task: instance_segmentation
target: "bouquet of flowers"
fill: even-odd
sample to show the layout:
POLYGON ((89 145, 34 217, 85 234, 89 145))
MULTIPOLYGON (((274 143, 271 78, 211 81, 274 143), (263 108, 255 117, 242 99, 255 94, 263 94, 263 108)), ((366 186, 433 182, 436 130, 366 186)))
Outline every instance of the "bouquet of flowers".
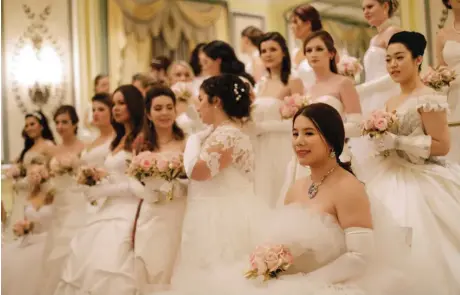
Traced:
POLYGON ((34 227, 34 223, 27 220, 23 220, 18 222, 14 225, 13 230, 14 234, 19 237, 26 235, 32 232, 34 227))
POLYGON ((424 84, 436 90, 437 91, 441 91, 443 87, 449 86, 451 82, 453 82, 456 78, 456 74, 454 70, 451 70, 444 66, 440 66, 435 69, 431 68, 430 68, 428 72, 425 76, 423 76, 422 80, 424 84))
POLYGON ((148 151, 140 153, 134 157, 128 167, 127 174, 135 178, 145 185, 150 178, 159 178, 164 180, 167 182, 159 188, 153 188, 165 192, 167 195, 169 200, 173 200, 173 182, 178 179, 186 177, 185 170, 183 164, 183 155, 179 153, 155 153, 148 151))
POLYGON ((283 100, 283 104, 280 108, 280 113, 282 118, 284 119, 288 119, 292 118, 299 109, 309 104, 310 100, 310 96, 304 96, 297 94, 293 94, 295 95, 285 97, 283 100))
MULTIPOLYGON (((377 139, 390 130, 394 126, 398 123, 397 116, 395 112, 390 113, 382 110, 377 110, 372 112, 369 118, 365 120, 362 124, 362 135, 367 135, 371 138, 377 138, 377 139)), ((383 156, 388 156, 390 152, 385 151, 383 156)))
POLYGON ((281 272, 285 271, 292 265, 293 261, 293 257, 289 249, 282 245, 268 245, 266 246, 258 246, 254 252, 250 256, 250 263, 251 267, 249 271, 246 272, 245 277, 249 279, 252 278, 256 278, 263 275, 264 281, 271 279, 277 278, 281 272))
POLYGON ((39 185, 45 182, 49 179, 49 174, 45 166, 43 165, 32 165, 27 171, 27 178, 30 185, 34 186, 39 185))
POLYGON ((347 55, 343 55, 345 56, 341 56, 339 63, 337 65, 339 75, 340 74, 351 78, 355 81, 359 76, 363 70, 363 68, 358 59, 354 57, 347 55))
POLYGON ((81 185, 92 186, 94 186, 98 184, 108 175, 106 171, 103 169, 90 166, 82 166, 79 170, 76 177, 77 179, 77 183, 81 185))
POLYGON ((61 176, 67 174, 71 175, 76 173, 76 169, 79 163, 79 160, 77 156, 72 154, 68 154, 60 157, 53 158, 51 162, 50 163, 50 171, 51 175, 56 176, 61 176))
POLYGON ((26 170, 22 164, 15 164, 11 166, 6 173, 6 177, 12 179, 16 180, 20 178, 22 178, 26 176, 26 170))
POLYGON ((187 103, 189 102, 193 95, 193 84, 189 82, 176 82, 171 88, 171 89, 175 94, 178 100, 187 103))

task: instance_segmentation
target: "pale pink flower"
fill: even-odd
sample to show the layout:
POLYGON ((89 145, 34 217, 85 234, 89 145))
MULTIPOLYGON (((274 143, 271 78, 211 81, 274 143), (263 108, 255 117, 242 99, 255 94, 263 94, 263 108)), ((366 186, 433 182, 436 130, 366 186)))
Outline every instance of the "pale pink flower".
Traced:
POLYGON ((157 164, 157 168, 159 171, 160 172, 166 172, 168 170, 169 166, 169 165, 168 161, 164 160, 158 160, 157 164))
POLYGON ((383 131, 387 130, 388 126, 388 120, 384 118, 378 118, 374 123, 375 127, 380 131, 383 131))

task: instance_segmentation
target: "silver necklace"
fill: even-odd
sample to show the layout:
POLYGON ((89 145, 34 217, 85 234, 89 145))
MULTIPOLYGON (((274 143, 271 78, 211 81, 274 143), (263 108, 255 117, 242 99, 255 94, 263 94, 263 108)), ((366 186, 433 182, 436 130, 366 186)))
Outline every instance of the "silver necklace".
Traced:
POLYGON ((329 175, 335 170, 337 166, 335 166, 335 167, 331 169, 323 176, 319 182, 313 182, 310 186, 308 190, 308 195, 309 199, 311 199, 315 198, 318 192, 320 186, 329 175))

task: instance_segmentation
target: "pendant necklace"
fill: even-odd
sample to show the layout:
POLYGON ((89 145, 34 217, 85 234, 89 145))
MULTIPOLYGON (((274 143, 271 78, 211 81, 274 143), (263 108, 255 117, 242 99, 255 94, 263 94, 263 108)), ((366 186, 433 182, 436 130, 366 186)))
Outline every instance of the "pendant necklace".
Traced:
POLYGON ((309 199, 313 199, 317 195, 318 191, 319 188, 327 177, 335 170, 337 166, 335 166, 335 167, 331 169, 323 176, 319 182, 313 182, 310 186, 308 190, 308 195, 309 199))

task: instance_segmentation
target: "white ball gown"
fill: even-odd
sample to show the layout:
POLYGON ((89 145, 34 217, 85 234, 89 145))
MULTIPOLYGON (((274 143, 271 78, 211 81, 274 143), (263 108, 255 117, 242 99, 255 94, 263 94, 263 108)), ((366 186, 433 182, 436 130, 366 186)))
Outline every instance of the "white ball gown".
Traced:
MULTIPOLYGON (((24 209, 27 203, 27 198, 29 194, 29 184, 26 177, 23 177, 13 181, 13 202, 12 206, 11 213, 6 223, 2 242, 7 243, 12 242, 15 238, 13 231, 13 226, 19 221, 24 219, 24 209)), ((30 166, 32 162, 36 161, 44 163, 47 163, 48 160, 46 156, 40 153, 32 151, 28 151, 24 156, 23 161, 23 165, 26 170, 28 166, 30 166)))
POLYGON ((253 228, 257 227, 254 223, 257 219, 257 213, 264 208, 263 203, 256 198, 253 191, 253 152, 250 138, 239 129, 230 125, 220 125, 205 140, 200 150, 189 151, 188 144, 185 153, 196 153, 209 169, 212 177, 204 181, 190 180, 185 216, 183 221, 181 249, 172 281, 172 289, 185 290, 191 285, 195 285, 194 277, 205 276, 221 265, 225 265, 243 258, 254 246, 253 228), (219 166, 220 153, 211 152, 210 148, 219 146, 232 150, 232 163, 220 171, 219 166))
POLYGON ((362 111, 365 116, 374 110, 378 109, 382 109, 387 99, 393 96, 398 95, 400 90, 399 85, 392 80, 386 69, 386 49, 371 44, 364 57, 364 61, 365 83, 358 85, 357 90, 360 96, 362 111))
POLYGON ((1 293, 7 295, 37 294, 37 291, 41 282, 43 267, 43 253, 48 232, 52 217, 52 209, 51 205, 44 205, 36 210, 30 203, 26 202, 26 204, 23 208, 25 218, 34 223, 34 227, 31 233, 19 238, 15 242, 5 245, 2 249, 2 280, 1 293))
POLYGON ((136 226, 136 231, 134 241, 135 266, 137 275, 140 281, 139 289, 142 294, 149 291, 156 291, 168 288, 173 272, 180 245, 183 219, 186 203, 187 187, 188 181, 187 179, 171 182, 158 178, 144 180, 146 189, 143 203, 140 208, 139 215, 136 226), (168 200, 168 192, 172 190, 172 200, 168 200))
POLYGON ((291 146, 291 139, 292 127, 291 120, 282 120, 280 112, 280 108, 283 102, 281 99, 274 97, 257 97, 253 103, 252 118, 255 124, 256 135, 253 140, 255 160, 255 175, 254 182, 256 195, 266 201, 269 206, 275 206, 278 197, 282 188, 284 176, 287 166, 293 154, 291 146))
MULTIPOLYGON (((385 295, 409 295, 408 288, 411 282, 405 278, 404 272, 409 269, 405 263, 408 259, 408 248, 402 231, 393 225, 387 215, 382 215, 382 206, 373 208, 374 226, 374 230, 354 228, 342 229, 338 224, 334 216, 309 209, 299 204, 293 204, 272 211, 259 230, 259 239, 264 243, 285 245, 290 249, 294 257, 294 264, 278 278, 264 282, 260 279, 248 280, 243 276, 249 267, 249 258, 250 252, 242 259, 233 263, 227 262, 208 272, 197 271, 189 273, 188 281, 183 281, 179 288, 163 294, 199 295, 208 294, 231 295, 269 295, 273 294, 306 295, 362 295, 366 294, 385 295), (353 256, 348 240, 350 236, 359 235, 361 231, 370 232, 370 244, 375 243, 375 260, 369 257, 362 261, 353 256)), ((228 229, 222 228, 224 232, 228 229)))
MULTIPOLYGON (((442 54, 444 59, 448 66, 450 68, 455 70, 457 75, 456 79, 451 85, 449 89, 448 96, 448 100, 451 111, 449 118, 449 121, 454 122, 460 122, 460 41, 451 40, 447 40, 445 43, 442 54)), ((460 126, 455 127, 451 127, 451 150, 448 155, 449 160, 460 163, 460 126)))
MULTIPOLYGON (((370 158, 362 164, 362 169, 365 173, 360 177, 366 184, 368 192, 381 200, 401 226, 412 228, 412 254, 415 260, 421 262, 419 281, 435 281, 432 285, 431 294, 444 294, 449 295, 460 294, 460 230, 458 218, 460 211, 460 167, 429 155, 431 143, 431 137, 425 134, 419 110, 430 111, 446 111, 448 107, 446 97, 430 89, 426 89, 421 93, 415 94, 408 98, 397 108, 398 124, 389 131, 407 139, 411 144, 402 150, 392 150, 388 157, 379 156, 375 158, 370 158)), ((370 154, 368 150, 361 153, 370 154)))
POLYGON ((142 195, 142 185, 125 174, 127 162, 131 157, 131 153, 123 150, 115 154, 109 153, 105 161, 105 168, 109 174, 108 180, 90 188, 88 194, 94 202, 95 208, 93 214, 88 214, 86 225, 80 229, 70 243, 70 254, 64 267, 60 282, 54 293, 56 295, 85 294, 100 295, 112 294, 117 295, 134 295, 137 291, 137 282, 134 269, 134 254, 132 240, 132 234, 135 217, 139 202, 142 195), (136 182, 141 188, 137 188, 136 182))

